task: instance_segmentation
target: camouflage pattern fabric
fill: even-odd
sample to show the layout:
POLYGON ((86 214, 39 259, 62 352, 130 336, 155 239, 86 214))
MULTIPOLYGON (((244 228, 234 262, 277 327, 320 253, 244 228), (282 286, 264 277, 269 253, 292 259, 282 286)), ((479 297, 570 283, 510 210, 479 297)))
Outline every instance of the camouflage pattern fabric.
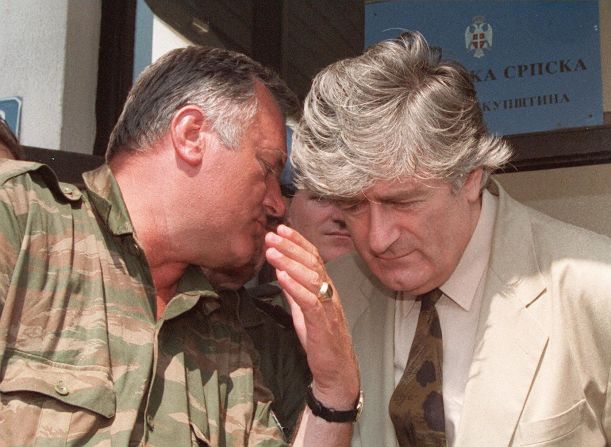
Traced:
POLYGON ((139 247, 117 185, 107 165, 84 175, 87 192, 59 182, 48 167, 35 163, 0 161, 0 446, 115 446, 138 445, 165 446, 207 445, 216 446, 281 446, 287 444, 271 410, 272 394, 264 384, 255 363, 258 358, 251 339, 242 328, 235 308, 213 291, 198 268, 190 267, 180 282, 178 290, 159 321, 155 319, 155 292, 147 263, 139 247))
POLYGON ((300 416, 306 404, 306 390, 312 379, 307 362, 307 357, 297 337, 289 311, 285 308, 281 288, 273 284, 263 284, 242 292, 247 297, 241 297, 239 315, 242 324, 252 339, 259 356, 258 364, 266 384, 274 394, 272 408, 284 430, 286 439, 291 439, 300 416), (274 323, 269 322, 270 317, 274 323))

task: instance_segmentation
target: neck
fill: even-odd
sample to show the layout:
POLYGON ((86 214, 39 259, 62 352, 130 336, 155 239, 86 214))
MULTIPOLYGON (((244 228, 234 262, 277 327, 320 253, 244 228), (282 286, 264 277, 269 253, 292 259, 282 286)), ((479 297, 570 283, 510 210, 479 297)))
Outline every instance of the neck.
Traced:
POLYGON ((156 171, 158 166, 163 165, 158 159, 160 155, 156 154, 157 160, 151 161, 146 152, 142 154, 118 154, 110 161, 110 166, 120 189, 134 229, 134 236, 143 251, 149 265, 157 297, 157 319, 161 316, 165 308, 176 292, 177 285, 188 264, 184 262, 178 262, 178 251, 173 244, 174 239, 171 226, 167 221, 165 212, 167 207, 163 200, 168 198, 159 191, 160 185, 155 179, 162 174, 156 171))
POLYGON ((151 272, 156 292, 156 315, 158 320, 162 316, 168 304, 176 294, 177 286, 187 267, 185 264, 173 263, 169 263, 161 266, 151 266, 151 272))

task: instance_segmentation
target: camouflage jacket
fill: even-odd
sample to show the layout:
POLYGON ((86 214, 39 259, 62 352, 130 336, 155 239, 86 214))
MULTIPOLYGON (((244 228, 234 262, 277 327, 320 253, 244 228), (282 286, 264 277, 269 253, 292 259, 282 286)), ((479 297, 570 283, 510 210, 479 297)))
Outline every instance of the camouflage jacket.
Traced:
MULTIPOLYGON (((219 298, 196 266, 186 270, 177 291, 158 322, 155 317, 155 292, 147 263, 133 235, 131 223, 116 182, 106 165, 85 175, 86 192, 58 182, 52 171, 44 165, 0 160, 0 445, 69 445, 103 446, 146 445, 276 446, 287 445, 271 408, 272 392, 264 384, 258 365, 262 358, 274 367, 302 369, 304 363, 285 361, 294 342, 274 345, 285 352, 258 353, 238 318, 240 311, 249 308, 235 291, 219 298)), ((257 313, 242 316, 256 332, 260 326, 263 317, 257 313)), ((299 412, 300 395, 290 411, 299 412)))

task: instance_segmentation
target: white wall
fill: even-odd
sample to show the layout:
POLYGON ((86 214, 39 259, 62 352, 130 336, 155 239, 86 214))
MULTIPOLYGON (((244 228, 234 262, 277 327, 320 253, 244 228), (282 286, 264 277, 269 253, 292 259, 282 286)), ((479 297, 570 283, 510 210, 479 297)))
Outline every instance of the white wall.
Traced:
POLYGON ((569 223, 583 227, 611 237, 611 163, 602 165, 553 169, 505 174, 494 176, 504 188, 517 200, 547 214, 569 223))
POLYGON ((20 139, 24 145, 91 153, 95 134, 95 101, 101 0, 0 0, 0 98, 18 96, 23 98, 20 139))

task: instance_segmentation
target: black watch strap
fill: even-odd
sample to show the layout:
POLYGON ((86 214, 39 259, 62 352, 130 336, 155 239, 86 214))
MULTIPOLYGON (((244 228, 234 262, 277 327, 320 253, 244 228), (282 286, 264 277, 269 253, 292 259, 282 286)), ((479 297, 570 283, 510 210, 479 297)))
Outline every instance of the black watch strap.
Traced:
POLYGON ((329 422, 345 423, 346 422, 355 422, 362 411, 363 401, 362 390, 359 394, 357 401, 355 402, 354 409, 350 410, 341 411, 330 408, 327 407, 323 404, 314 396, 311 385, 307 387, 306 400, 308 406, 314 415, 323 419, 329 422))

